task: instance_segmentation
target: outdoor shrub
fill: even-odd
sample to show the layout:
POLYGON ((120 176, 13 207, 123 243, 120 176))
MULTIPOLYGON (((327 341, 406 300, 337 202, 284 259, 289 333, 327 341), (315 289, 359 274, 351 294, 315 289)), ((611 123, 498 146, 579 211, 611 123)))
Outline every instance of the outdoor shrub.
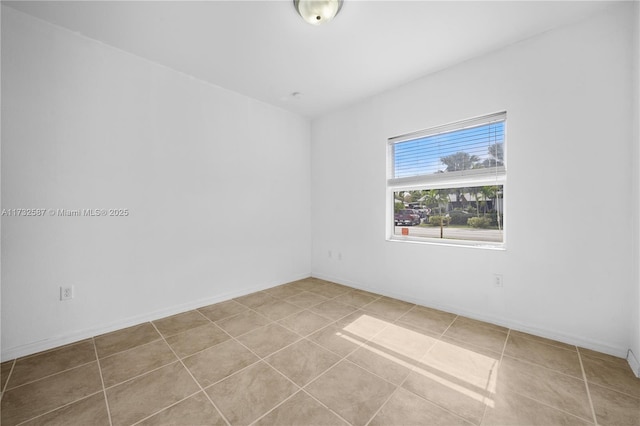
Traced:
POLYGON ((488 228, 491 224, 491 219, 488 217, 482 216, 484 217, 475 217, 469 218, 467 222, 469 226, 473 227, 474 228, 488 228))
POLYGON ((451 212, 450 213, 450 223, 456 225, 467 225, 467 220, 472 217, 473 217, 473 214, 460 210, 455 210, 451 212))
POLYGON ((429 219, 429 224, 435 226, 440 226, 442 220, 443 225, 445 226, 449 225, 451 218, 447 216, 430 216, 429 219))

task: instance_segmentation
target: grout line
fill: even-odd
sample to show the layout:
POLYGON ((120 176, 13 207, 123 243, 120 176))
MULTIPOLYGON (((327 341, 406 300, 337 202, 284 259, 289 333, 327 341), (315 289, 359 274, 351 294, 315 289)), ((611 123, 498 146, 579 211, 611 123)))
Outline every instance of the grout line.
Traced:
POLYGON ((198 394, 204 391, 200 390, 199 390, 189 395, 184 398, 157 411, 144 418, 141 419, 132 424, 131 426, 134 426, 139 424, 149 419, 154 416, 167 410, 177 405, 198 394))
POLYGON ((131 377, 127 379, 109 386, 104 388, 107 389, 111 389, 132 381, 146 375, 157 371, 172 364, 175 364, 178 360, 179 359, 175 359, 162 365, 149 370, 131 377))
POLYGON ((296 395, 301 392, 301 389, 298 389, 298 390, 286 398, 280 403, 275 406, 256 419, 249 423, 249 426, 251 426, 262 419, 282 405, 291 399, 296 395))
POLYGON ((561 349, 572 352, 578 352, 577 346, 568 344, 558 341, 559 344, 567 345, 563 346, 547 342, 539 339, 545 339, 553 342, 553 340, 544 338, 540 336, 531 335, 531 334, 514 330, 509 329, 509 331, 515 331, 521 333, 516 337, 520 338, 525 339, 529 341, 553 347, 559 349, 561 349), (573 346, 573 349, 567 348, 566 346, 573 346), (538 339, 535 338, 538 337, 538 339))
MULTIPOLYGON (((7 381, 6 388, 3 394, 7 392, 27 385, 32 384, 41 380, 47 379, 57 375, 77 369, 85 366, 94 362, 98 361, 97 359, 81 364, 77 365, 73 367, 44 376, 34 380, 29 381, 14 387, 8 387, 9 379, 7 381)), ((13 373, 13 367, 12 370, 13 373)))
MULTIPOLYGON (((209 396, 205 390, 223 381, 244 371, 262 361, 295 386, 298 390, 252 422, 252 424, 258 421, 272 412, 291 399, 301 391, 344 421, 347 421, 343 417, 327 406, 308 392, 307 387, 325 375, 343 360, 391 384, 396 387, 390 395, 367 422, 368 425, 398 392, 419 365, 413 365, 409 372, 399 385, 390 382, 377 374, 358 364, 348 359, 352 354, 374 339, 392 325, 402 326, 400 319, 421 305, 415 304, 398 318, 394 320, 385 319, 384 317, 377 318, 386 323, 380 330, 367 339, 363 339, 355 348, 343 356, 326 347, 322 344, 310 339, 310 336, 328 328, 332 326, 336 326, 341 328, 345 325, 337 323, 347 317, 356 313, 369 314, 364 308, 381 299, 383 296, 378 295, 375 299, 359 307, 338 301, 336 299, 350 293, 359 290, 345 286, 348 290, 333 297, 329 297, 322 294, 296 287, 292 287, 301 292, 296 295, 307 293, 325 298, 326 300, 321 301, 311 306, 303 307, 289 301, 285 298, 277 297, 270 294, 265 291, 260 291, 260 293, 265 293, 273 299, 294 305, 301 310, 284 317, 277 320, 273 320, 255 309, 238 302, 234 299, 229 300, 245 308, 245 311, 216 320, 221 321, 238 316, 248 311, 250 311, 267 319, 268 323, 242 334, 237 336, 233 336, 214 321, 209 318, 197 309, 193 309, 227 335, 229 339, 223 341, 199 351, 184 357, 185 359, 203 352, 231 340, 236 342, 256 356, 258 360, 235 372, 205 387, 198 382, 182 360, 168 343, 165 336, 160 333, 153 321, 147 322, 152 325, 158 334, 159 338, 150 342, 112 354, 102 359, 104 359, 148 345, 155 343, 159 340, 163 340, 175 356, 177 360, 164 365, 114 385, 106 389, 101 366, 97 351, 96 336, 90 338, 93 345, 102 384, 102 392, 104 396, 108 414, 110 425, 112 425, 111 413, 107 397, 106 390, 148 374, 179 361, 198 386, 200 390, 136 422, 137 424, 190 398, 200 392, 202 392, 228 425, 231 424, 209 396), (316 377, 303 386, 299 386, 279 370, 265 360, 266 358, 285 350, 303 340, 305 340, 335 355, 340 359, 316 377), (269 354, 264 358, 255 353, 253 350, 238 340, 238 338, 272 324, 275 324, 290 331, 299 337, 297 340, 269 354), (305 311, 310 312, 325 318, 331 322, 305 335, 290 329, 279 322, 280 321, 305 311), (333 300, 355 309, 348 314, 341 317, 335 321, 330 318, 326 318, 323 314, 311 311, 311 308, 333 300)), ((2 399, 7 391, 51 377, 89 364, 94 361, 83 364, 58 372, 40 378, 9 389, 9 385, 17 363, 18 359, 14 359, 0 399, 2 399)), ((582 358, 580 350, 576 348, 581 368, 583 381, 584 381, 594 423, 598 424, 592 399, 590 393, 582 358)), ((436 338, 436 342, 429 347, 421 359, 429 353, 445 335, 460 316, 455 314, 455 317, 443 332, 436 338)), ((514 392, 514 393, 576 418, 584 420, 583 418, 550 405, 529 396, 514 392)), ((403 390, 407 391, 425 401, 436 406, 441 409, 450 413, 461 419, 468 420, 442 406, 407 389, 403 388, 403 390)), ((576 379, 578 378, 526 360, 515 358, 519 361, 539 367, 576 379)), ((505 355, 507 343, 511 334, 511 329, 507 329, 505 342, 504 342, 498 365, 502 364, 505 355)), ((84 341, 80 341, 21 358, 29 358, 60 349, 82 343, 84 341)), ((84 399, 98 394, 98 392, 84 397, 33 418, 38 418, 44 415, 62 408, 84 399)), ((569 350, 564 348, 545 342, 540 342, 535 339, 528 339, 546 345, 562 349, 569 350)), ((488 407, 485 403, 484 410, 481 419, 480 424, 485 421, 488 407)), ((627 395, 624 391, 603 386, 616 392, 627 395)), ((172 336, 184 333, 205 325, 205 324, 173 335, 172 336)), ((373 313, 371 314, 379 316, 378 314, 373 313)), ((376 294, 368 292, 366 294, 376 294)), ((522 337, 526 339, 527 335, 522 337)), ((321 283, 327 282, 323 280, 321 283)))
POLYGON ((111 411, 109 403, 106 392, 106 390, 102 370, 99 357, 98 359, 97 347, 95 343, 95 337, 92 337, 91 340, 93 345, 96 358, 96 362, 98 367, 101 381, 103 394, 107 410, 107 413, 110 426, 114 425, 113 424, 111 415, 111 411))
MULTIPOLYGON (((446 412, 460 419, 466 423, 472 424, 471 421, 463 417, 459 414, 441 405, 434 401, 428 399, 408 389, 403 387, 404 383, 408 380, 410 375, 420 366, 414 365, 411 370, 395 391, 394 394, 401 388, 406 391, 429 403, 446 412)), ((426 351, 422 358, 423 358, 430 353, 432 349, 436 346, 438 342, 442 342, 442 338, 444 337, 446 333, 452 326, 456 320, 460 316, 456 314, 449 324, 441 334, 436 338, 436 342, 426 351)), ((388 401, 379 408, 378 412, 385 406, 388 401)), ((376 413, 369 421, 367 424, 371 422, 375 417, 376 413)), ((421 363, 419 360, 416 362, 421 363)))
MULTIPOLYGON (((298 390, 286 398, 271 409, 250 423, 251 425, 277 408, 300 391, 302 388, 273 366, 267 361, 242 342, 232 336, 232 339, 245 348, 258 358, 259 360, 219 380, 218 382, 211 384, 208 388, 213 386, 231 377, 236 375, 249 368, 261 362, 265 364, 288 381, 294 385, 298 390)), ((295 341, 266 356, 268 357, 287 348, 304 339, 305 338, 300 338, 295 341)))
POLYGON ((589 386, 581 356, 580 351, 576 351, 578 352, 578 357, 584 382, 587 395, 592 416, 593 416, 594 425, 598 425, 597 417, 595 411, 595 410, 590 392, 589 386))
POLYGON ((9 373, 9 374, 3 387, 0 396, 0 401, 2 400, 8 389, 7 389, 13 372, 16 364, 17 359, 13 359, 9 373))
POLYGON ((553 372, 554 374, 558 374, 572 379, 577 380, 584 381, 585 378, 574 375, 566 373, 556 369, 552 368, 546 366, 523 358, 512 356, 513 355, 504 354, 502 358, 506 357, 517 361, 523 363, 539 368, 553 372))
MULTIPOLYGON (((211 399, 204 389, 200 384, 195 378, 191 372, 186 366, 180 357, 176 353, 163 336, 162 338, 177 359, 178 361, 190 376, 195 383, 200 389, 213 406, 216 409, 228 426, 232 425, 231 424, 224 414, 221 411, 211 399)), ((158 333, 162 335, 157 328, 155 324, 151 323, 158 333)))
MULTIPOLYGON (((349 425, 353 424, 347 420, 341 415, 334 410, 329 407, 323 402, 314 396, 307 390, 304 387, 300 390, 303 392, 315 401, 328 410, 334 414, 339 418, 349 425)), ((321 375, 324 374, 323 372, 321 375)))
MULTIPOLYGON (((256 419, 250 424, 253 424, 279 407, 295 395, 301 391, 303 391, 309 396, 324 407, 326 408, 348 424, 352 424, 349 422, 333 410, 332 410, 312 395, 310 395, 304 388, 320 377, 344 359, 346 357, 340 357, 340 355, 336 354, 340 359, 325 371, 317 376, 317 377, 302 387, 297 384, 270 363, 265 359, 271 356, 286 349, 295 344, 303 340, 306 340, 334 354, 334 352, 310 340, 296 332, 292 330, 291 331, 301 338, 271 353, 264 358, 259 355, 235 337, 230 335, 231 338, 255 355, 259 360, 232 374, 225 377, 207 387, 208 388, 213 386, 235 375, 236 375, 260 362, 263 362, 295 386, 298 390, 256 419)), ((334 321, 321 328, 311 333, 312 334, 323 329, 328 327, 337 322, 337 321, 334 321)), ((239 337, 266 326, 265 325, 238 336, 239 337)), ((357 308, 356 310, 338 319, 338 321, 348 316, 357 311, 357 308)), ((270 322, 285 328, 284 326, 274 321, 270 322)), ((335 299, 334 298, 318 303, 318 304, 335 299)), ((308 310, 308 308, 303 308, 303 310, 308 310)), ((253 310, 253 308, 248 309, 253 310)))
POLYGON ((42 417, 46 415, 67 407, 76 403, 92 397, 99 394, 103 392, 103 390, 99 390, 95 392, 73 401, 64 404, 60 406, 54 408, 48 411, 22 421, 15 425, 16 426, 23 425, 29 423, 34 420, 42 417))
MULTIPOLYGON (((145 343, 117 352, 114 353, 103 357, 104 358, 98 358, 98 360, 105 360, 114 356, 124 354, 143 347, 149 345, 156 343, 162 340, 161 336, 156 339, 149 342, 145 343)), ((96 354, 97 356, 97 351, 96 354)))
MULTIPOLYGON (((393 397, 397 394, 400 389, 407 391, 417 396, 423 400, 436 406, 441 409, 450 413, 463 420, 467 421, 466 419, 434 402, 420 396, 403 387, 404 383, 408 380, 410 376, 418 367, 418 365, 413 365, 408 373, 405 377, 391 394, 369 419, 365 425, 369 425, 393 397)), ((425 352, 419 360, 415 360, 417 364, 421 364, 421 361, 436 345, 455 321, 457 315, 439 336, 436 340, 425 352)), ((362 367, 367 371, 367 368, 362 367)), ((398 320, 394 321, 395 324, 398 320)), ((414 308, 411 308, 408 312, 414 308)), ((371 372, 369 373, 376 374, 371 372)))
MULTIPOLYGON (((243 345, 255 355, 259 357, 261 362, 263 362, 273 369, 299 389, 289 397, 279 403, 270 410, 252 422, 252 424, 256 422, 285 403, 289 399, 301 391, 302 391, 326 408, 350 425, 352 424, 315 397, 307 392, 304 388, 338 364, 342 359, 338 361, 311 381, 303 386, 300 386, 271 364, 265 359, 261 357, 249 348, 243 345)), ((279 352, 296 343, 308 339, 303 338, 267 356, 269 357, 278 352, 279 352)), ((324 349, 327 349, 313 342, 309 341, 310 343, 315 344, 324 349)), ((225 380, 226 378, 221 380, 225 380)))
MULTIPOLYGON (((508 329, 507 332, 503 347, 501 351, 500 358, 498 362, 498 370, 496 373, 496 375, 499 371, 499 369, 505 354, 507 343, 508 345, 509 338, 511 333, 511 329, 508 329)), ((482 425, 484 421, 487 414, 488 409, 488 404, 484 403, 484 408, 480 423, 482 425)), ((496 396, 497 394, 497 388, 496 390, 496 396)), ((496 385, 497 387, 497 382, 496 385)))
MULTIPOLYGON (((514 390, 507 391, 533 401, 537 403, 547 407, 551 409, 581 420, 583 421, 587 420, 586 418, 562 409, 556 406, 552 405, 547 402, 537 399, 527 394, 524 394, 514 390)), ((543 368, 558 374, 571 378, 575 380, 581 380, 580 378, 570 375, 561 372, 547 367, 542 365, 531 362, 527 360, 513 357, 506 354, 506 346, 508 342, 508 337, 510 336, 511 328, 508 332, 507 339, 503 348, 503 352, 500 359, 501 365, 505 356, 508 358, 531 365, 537 367, 543 368)), ((484 414, 483 416, 483 422, 484 420, 484 414)))

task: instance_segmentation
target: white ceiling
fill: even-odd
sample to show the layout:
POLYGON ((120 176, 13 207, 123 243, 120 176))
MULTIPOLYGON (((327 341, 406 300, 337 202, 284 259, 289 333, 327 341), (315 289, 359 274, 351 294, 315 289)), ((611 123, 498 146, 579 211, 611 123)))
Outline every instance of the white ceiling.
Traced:
POLYGON ((309 117, 314 117, 408 82, 425 75, 573 21, 577 21, 610 5, 610 1, 530 1, 469 2, 451 1, 378 1, 346 0, 341 12, 333 21, 318 27, 307 24, 296 14, 291 0, 257 1, 236 1, 88 1, 2 2, 14 8, 92 38, 217 85, 309 117), (292 92, 300 92, 300 97, 291 97, 292 92))

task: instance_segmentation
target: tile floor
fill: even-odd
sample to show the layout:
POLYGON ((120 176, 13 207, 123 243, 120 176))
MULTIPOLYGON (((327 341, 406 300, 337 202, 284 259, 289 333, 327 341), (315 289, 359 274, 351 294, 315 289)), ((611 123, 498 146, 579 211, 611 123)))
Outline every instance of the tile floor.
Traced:
POLYGON ((577 425, 640 425, 640 379, 635 378, 624 360, 512 330, 311 278, 111 333, 1 364, 1 425, 227 425, 577 425))

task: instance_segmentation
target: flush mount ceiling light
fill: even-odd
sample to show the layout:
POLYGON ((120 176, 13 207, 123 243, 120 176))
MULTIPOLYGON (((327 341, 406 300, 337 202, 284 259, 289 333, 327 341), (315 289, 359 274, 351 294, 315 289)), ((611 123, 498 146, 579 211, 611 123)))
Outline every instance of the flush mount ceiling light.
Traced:
POLYGON ((305 21, 313 25, 319 25, 332 19, 337 15, 341 8, 344 0, 294 0, 294 6, 296 10, 305 21))

